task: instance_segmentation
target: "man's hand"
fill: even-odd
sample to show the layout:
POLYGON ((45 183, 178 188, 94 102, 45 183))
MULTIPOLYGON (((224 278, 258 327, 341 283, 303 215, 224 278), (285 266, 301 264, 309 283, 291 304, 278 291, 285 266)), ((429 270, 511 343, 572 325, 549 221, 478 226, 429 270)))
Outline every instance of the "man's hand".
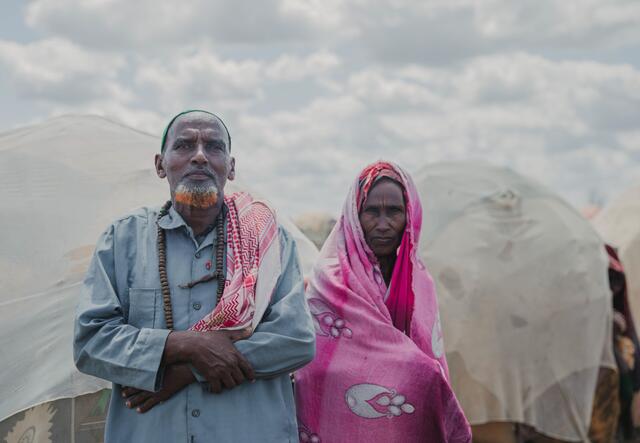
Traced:
POLYGON ((247 380, 253 381, 255 377, 253 369, 243 356, 233 347, 233 342, 247 338, 252 334, 251 329, 235 331, 225 331, 195 332, 191 331, 173 332, 168 337, 163 359, 166 365, 175 362, 191 363, 208 382, 213 393, 221 393, 223 388, 231 389, 247 380))
POLYGON ((151 409, 158 404, 167 400, 182 389, 196 380, 188 365, 172 365, 166 367, 164 370, 163 387, 160 391, 155 393, 136 389, 131 387, 124 387, 122 390, 122 395, 125 399, 125 403, 128 408, 136 408, 137 412, 144 413, 151 409))
POLYGON ((253 381, 255 377, 253 369, 244 357, 236 349, 233 342, 250 337, 251 329, 239 331, 216 331, 199 333, 199 338, 194 345, 194 349, 191 355, 191 363, 208 381, 211 392, 218 393, 222 392, 223 388, 231 389, 247 380, 253 381))

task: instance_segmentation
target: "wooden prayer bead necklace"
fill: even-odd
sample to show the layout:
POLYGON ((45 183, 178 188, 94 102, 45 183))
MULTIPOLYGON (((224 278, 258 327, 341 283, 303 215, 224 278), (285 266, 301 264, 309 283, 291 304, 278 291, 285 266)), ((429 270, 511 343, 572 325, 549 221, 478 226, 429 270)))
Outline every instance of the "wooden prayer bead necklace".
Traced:
MULTIPOLYGON (((166 263, 166 234, 164 229, 160 227, 158 221, 167 214, 171 205, 171 201, 167 201, 163 206, 158 214, 157 221, 157 240, 158 264, 166 325, 171 331, 174 327, 171 299, 171 294, 167 276, 166 263)), ((214 272, 194 281, 184 285, 180 285, 181 288, 191 289, 198 284, 210 281, 214 279, 218 279, 217 294, 216 294, 218 304, 224 291, 225 282, 225 278, 223 270, 223 262, 225 250, 224 225, 225 215, 224 204, 216 218, 216 229, 217 235, 215 249, 216 247, 216 268, 214 272)))

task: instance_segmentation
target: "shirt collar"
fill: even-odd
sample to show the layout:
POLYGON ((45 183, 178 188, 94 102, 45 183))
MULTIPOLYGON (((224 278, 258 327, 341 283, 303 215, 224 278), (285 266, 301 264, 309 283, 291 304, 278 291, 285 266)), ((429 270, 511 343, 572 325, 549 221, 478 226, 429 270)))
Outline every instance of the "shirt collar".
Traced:
POLYGON ((167 214, 162 217, 158 220, 158 224, 161 228, 166 230, 170 229, 174 229, 178 228, 182 226, 189 227, 179 213, 175 210, 173 206, 171 206, 167 214))
MULTIPOLYGON (((197 241, 190 226, 186 223, 180 214, 171 206, 167 214, 162 217, 158 220, 158 224, 162 229, 167 230, 177 229, 178 228, 183 227, 188 235, 192 238, 195 243, 197 248, 200 249, 212 244, 215 240, 217 236, 216 230, 215 228, 209 231, 201 243, 197 241)), ((222 210, 226 210, 226 208, 222 210)))

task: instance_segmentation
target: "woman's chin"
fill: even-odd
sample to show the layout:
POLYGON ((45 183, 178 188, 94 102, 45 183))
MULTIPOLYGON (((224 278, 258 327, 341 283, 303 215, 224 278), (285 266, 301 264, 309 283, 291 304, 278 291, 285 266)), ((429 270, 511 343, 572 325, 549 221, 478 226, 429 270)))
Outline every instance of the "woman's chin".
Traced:
POLYGON ((372 251, 378 259, 385 258, 390 256, 393 255, 395 256, 397 248, 392 246, 384 246, 386 247, 382 247, 372 248, 372 251))

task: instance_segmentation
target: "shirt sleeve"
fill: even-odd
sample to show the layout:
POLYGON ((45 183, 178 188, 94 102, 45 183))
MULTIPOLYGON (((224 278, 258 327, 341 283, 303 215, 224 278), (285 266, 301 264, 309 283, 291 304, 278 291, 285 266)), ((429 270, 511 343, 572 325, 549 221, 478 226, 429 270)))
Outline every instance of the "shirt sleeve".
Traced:
POLYGON ((99 239, 93 258, 82 286, 80 298, 76 314, 73 349, 76 367, 82 372, 123 385, 130 386, 149 391, 156 391, 160 389, 162 372, 160 366, 165 344, 169 331, 165 329, 137 328, 128 324, 125 318, 122 301, 116 288, 114 257, 115 227, 111 226, 99 239))
POLYGON ((251 337, 234 343, 236 347, 252 365, 257 377, 266 378, 277 376, 298 369, 311 361, 315 354, 315 334, 311 317, 304 294, 304 284, 295 242, 287 231, 280 227, 279 234, 281 253, 282 273, 277 282, 270 305, 251 337))

